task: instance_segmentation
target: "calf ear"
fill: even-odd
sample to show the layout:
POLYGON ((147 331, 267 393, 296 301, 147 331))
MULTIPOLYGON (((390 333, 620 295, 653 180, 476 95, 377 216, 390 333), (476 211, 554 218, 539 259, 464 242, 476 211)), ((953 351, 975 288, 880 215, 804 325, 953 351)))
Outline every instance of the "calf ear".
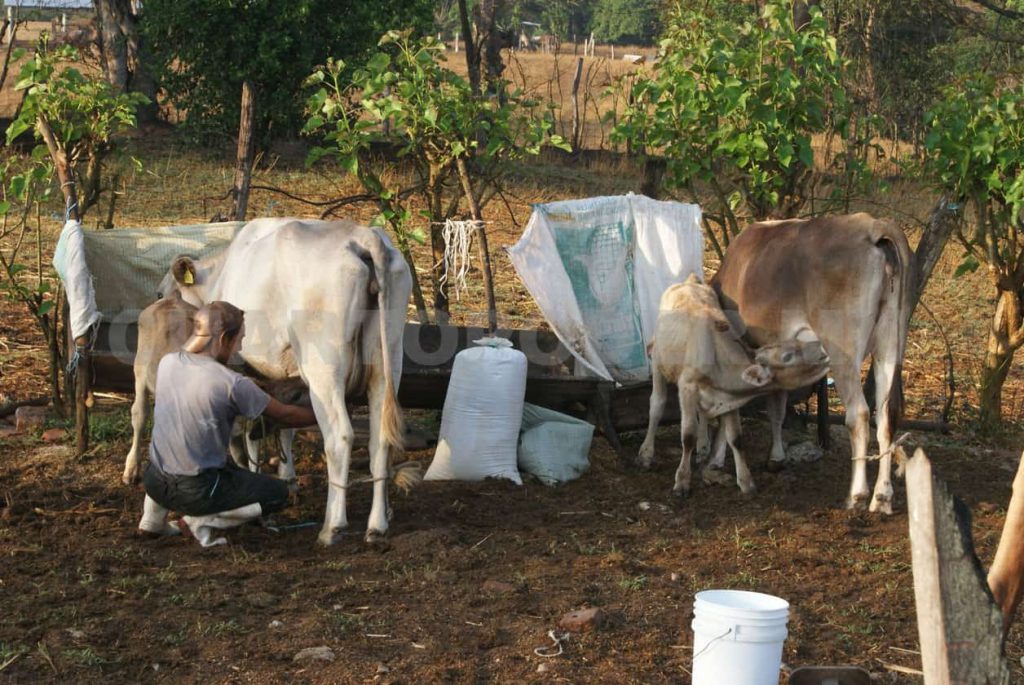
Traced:
POLYGON ((194 285, 196 281, 196 270, 194 262, 192 258, 186 255, 182 255, 175 258, 172 264, 171 272, 175 280, 179 285, 188 286, 194 285))
POLYGON ((753 364, 744 369, 741 375, 743 380, 750 385, 757 387, 761 387, 769 383, 773 377, 773 373, 768 367, 758 364, 753 364))

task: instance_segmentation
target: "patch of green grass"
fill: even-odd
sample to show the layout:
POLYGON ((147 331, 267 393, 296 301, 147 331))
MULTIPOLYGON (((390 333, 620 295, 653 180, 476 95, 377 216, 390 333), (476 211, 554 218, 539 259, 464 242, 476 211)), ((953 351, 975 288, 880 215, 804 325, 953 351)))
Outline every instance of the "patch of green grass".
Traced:
POLYGON ((325 621, 328 632, 335 637, 342 637, 352 632, 356 632, 362 628, 364 624, 364 616, 357 614, 330 610, 325 612, 325 621))
POLYGON ((26 645, 18 643, 8 643, 0 642, 0 662, 5 662, 14 657, 26 654, 30 651, 30 648, 26 645))
POLYGON ((248 632, 234 619, 229 619, 208 624, 197 622, 196 627, 196 634, 203 636, 207 636, 222 637, 227 635, 242 634, 248 632))
POLYGON ((348 561, 332 559, 322 563, 325 568, 333 571, 346 572, 351 571, 351 565, 348 561))
POLYGON ((621 578, 618 582, 618 586, 628 591, 636 592, 642 590, 649 582, 647 576, 639 575, 641 576, 625 577, 621 578))
POLYGON ((80 666, 90 667, 103 665, 110 662, 91 647, 84 647, 82 648, 67 648, 62 651, 63 657, 69 661, 80 666))
POLYGON ((130 412, 126 409, 124 410, 91 414, 89 422, 89 439, 94 443, 110 442, 124 439, 132 434, 130 412))
POLYGON ((173 562, 170 562, 167 567, 160 570, 155 576, 156 581, 162 585, 171 584, 177 580, 177 575, 173 568, 173 562))

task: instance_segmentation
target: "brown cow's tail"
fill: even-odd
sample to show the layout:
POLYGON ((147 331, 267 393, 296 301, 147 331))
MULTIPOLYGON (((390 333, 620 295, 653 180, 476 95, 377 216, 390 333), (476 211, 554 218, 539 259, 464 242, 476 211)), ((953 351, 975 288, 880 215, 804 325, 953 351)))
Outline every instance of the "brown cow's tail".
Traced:
POLYGON ((391 255, 382 239, 374 232, 374 239, 370 251, 378 286, 378 309, 382 358, 382 371, 385 381, 385 390, 381 421, 382 440, 391 447, 400 451, 404 450, 404 422, 393 379, 392 363, 388 346, 388 315, 390 303, 389 280, 391 261, 391 255))
POLYGON ((905 235, 892 221, 876 221, 876 225, 882 229, 875 243, 884 250, 887 260, 895 272, 894 285, 899 290, 895 299, 899 307, 897 319, 898 333, 898 358, 888 400, 889 421, 893 431, 897 429, 905 409, 902 375, 902 366, 905 352, 913 299, 913 284, 916 272, 914 253, 911 251, 905 235))

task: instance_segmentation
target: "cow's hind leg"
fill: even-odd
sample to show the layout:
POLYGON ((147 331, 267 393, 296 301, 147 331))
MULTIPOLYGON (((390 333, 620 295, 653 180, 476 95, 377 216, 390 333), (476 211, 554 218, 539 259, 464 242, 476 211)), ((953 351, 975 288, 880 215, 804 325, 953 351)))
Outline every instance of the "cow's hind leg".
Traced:
POLYGON ((720 430, 725 434, 725 438, 732 451, 735 464, 737 485, 744 494, 748 495, 756 493, 756 487, 742 451, 740 415, 738 411, 733 411, 722 416, 720 430))
POLYGON ((131 446, 126 458, 125 467, 122 478, 122 482, 127 485, 131 485, 137 482, 141 474, 139 465, 142 436, 147 417, 148 399, 148 393, 146 381, 146 374, 147 370, 136 367, 135 372, 135 395, 131 410, 131 418, 133 433, 131 446))
POLYGON ((368 448, 370 459, 370 469, 373 482, 373 495, 366 533, 366 543, 382 543, 386 538, 391 513, 388 501, 388 483, 390 475, 390 447, 382 434, 382 422, 386 384, 377 366, 371 372, 374 377, 368 382, 367 395, 369 407, 370 434, 368 448))
POLYGON ((897 375, 899 370, 895 363, 887 362, 880 362, 877 358, 874 362, 874 374, 876 390, 876 407, 877 437, 880 453, 879 468, 869 511, 892 515, 892 501, 894 492, 891 480, 892 455, 890 451, 895 420, 893 404, 899 401, 891 396, 891 389, 899 393, 897 375))
POLYGON ((652 390, 649 407, 649 423, 647 433, 638 453, 638 465, 645 469, 650 468, 653 462, 655 451, 655 435, 664 412, 665 404, 667 400, 667 382, 656 368, 652 368, 652 390))
MULTIPOLYGON (((706 484, 723 485, 729 485, 732 480, 731 476, 724 472, 726 452, 728 445, 724 428, 720 419, 709 457, 708 462, 702 472, 702 479, 706 484)), ((709 426, 710 421, 705 418, 703 420, 705 426, 709 426)))
POLYGON ((323 545, 335 544, 348 527, 346 505, 350 463, 354 432, 345 404, 344 393, 346 377, 346 368, 314 368, 305 373, 305 379, 309 382, 311 399, 317 422, 323 434, 327 462, 328 482, 328 497, 324 524, 318 536, 318 542, 323 545))
POLYGON ((679 384, 679 399, 681 415, 680 424, 682 447, 682 455, 675 476, 673 494, 682 497, 687 496, 691 488, 691 464, 697 441, 697 430, 698 426, 697 415, 697 390, 681 380, 679 384))

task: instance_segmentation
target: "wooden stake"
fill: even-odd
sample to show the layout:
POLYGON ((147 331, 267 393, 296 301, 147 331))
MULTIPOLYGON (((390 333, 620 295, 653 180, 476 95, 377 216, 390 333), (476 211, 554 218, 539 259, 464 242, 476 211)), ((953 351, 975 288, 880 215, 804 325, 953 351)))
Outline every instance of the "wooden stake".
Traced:
POLYGON ((572 128, 571 146, 574 152, 578 151, 581 143, 581 125, 578 98, 578 91, 582 73, 583 65, 583 58, 578 58, 572 86, 571 98, 573 119, 572 128))
POLYGON ((250 81, 244 81, 242 87, 241 110, 234 179, 232 217, 237 221, 245 221, 250 190, 253 159, 253 127, 255 119, 255 95, 250 81))
POLYGON ((944 485, 933 479, 931 463, 919 448, 907 466, 906 481, 915 596, 924 678, 927 685, 949 685, 961 683, 1009 684, 1009 674, 1001 650, 1002 636, 1001 617, 987 590, 978 560, 974 553, 967 508, 948 493, 944 485))

